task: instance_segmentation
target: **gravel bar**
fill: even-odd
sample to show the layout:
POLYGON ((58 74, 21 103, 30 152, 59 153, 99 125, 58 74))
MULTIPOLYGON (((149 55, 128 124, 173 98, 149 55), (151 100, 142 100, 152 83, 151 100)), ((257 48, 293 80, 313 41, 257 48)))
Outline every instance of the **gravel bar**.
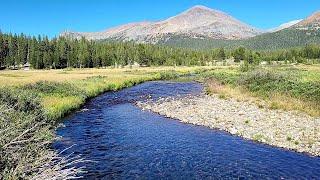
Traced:
POLYGON ((251 102, 239 102, 234 99, 222 99, 217 96, 219 95, 201 95, 197 96, 189 96, 181 98, 161 98, 156 101, 137 102, 137 106, 144 110, 148 110, 170 118, 176 119, 182 122, 187 123, 204 126, 229 132, 231 134, 243 137, 244 138, 275 146, 306 153, 315 156, 320 156, 320 118, 312 117, 306 114, 293 111, 273 110, 265 108, 260 108, 255 104, 251 102))

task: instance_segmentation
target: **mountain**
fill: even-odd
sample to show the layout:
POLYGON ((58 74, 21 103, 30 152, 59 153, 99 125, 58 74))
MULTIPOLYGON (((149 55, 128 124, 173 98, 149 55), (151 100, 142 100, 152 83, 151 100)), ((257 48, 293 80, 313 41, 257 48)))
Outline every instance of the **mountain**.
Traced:
POLYGON ((89 32, 85 33, 79 32, 65 32, 60 35, 75 38, 79 38, 84 37, 91 40, 101 40, 108 39, 126 41, 133 41, 145 43, 156 43, 160 41, 165 41, 172 36, 182 36, 197 39, 216 39, 233 40, 250 38, 262 33, 262 31, 248 25, 221 11, 211 9, 204 6, 195 6, 190 9, 178 15, 159 22, 146 22, 132 23, 113 28, 100 32, 89 32))
POLYGON ((298 19, 300 20, 295 20, 282 24, 278 27, 274 28, 268 30, 267 32, 275 32, 285 29, 289 28, 297 24, 303 20, 304 19, 298 19))
POLYGON ((281 25, 277 28, 272 29, 272 31, 262 31, 245 24, 225 13, 220 11, 211 9, 203 6, 196 6, 178 15, 159 22, 148 22, 132 23, 109 29, 105 31, 89 33, 69 32, 64 33, 61 35, 76 38, 84 37, 88 39, 99 40, 111 40, 130 41, 159 44, 178 47, 198 49, 217 48, 219 47, 234 48, 241 46, 257 50, 273 50, 297 47, 305 46, 307 44, 320 44, 320 11, 315 13, 308 17, 302 20, 297 20, 281 25))
POLYGON ((198 49, 206 49, 219 48, 223 47, 229 49, 240 47, 240 46, 255 50, 274 50, 291 48, 304 46, 307 44, 320 44, 320 32, 314 32, 312 33, 292 28, 288 28, 283 30, 271 33, 265 33, 248 39, 238 40, 228 40, 206 39, 194 39, 182 36, 174 36, 170 37, 167 41, 160 41, 158 44, 169 46, 185 48, 198 49))
POLYGON ((295 25, 294 28, 304 30, 319 30, 320 28, 320 11, 319 11, 317 12, 316 12, 302 21, 295 25))
POLYGON ((304 46, 308 44, 320 44, 320 11, 315 13, 303 20, 297 23, 293 22, 287 23, 280 28, 276 31, 264 33, 250 38, 237 40, 227 40, 205 39, 193 39, 183 36, 176 35, 171 37, 166 41, 161 41, 160 44, 165 45, 180 47, 189 48, 204 49, 224 47, 227 48, 235 48, 241 46, 252 49, 257 50, 273 50, 300 47, 304 46))

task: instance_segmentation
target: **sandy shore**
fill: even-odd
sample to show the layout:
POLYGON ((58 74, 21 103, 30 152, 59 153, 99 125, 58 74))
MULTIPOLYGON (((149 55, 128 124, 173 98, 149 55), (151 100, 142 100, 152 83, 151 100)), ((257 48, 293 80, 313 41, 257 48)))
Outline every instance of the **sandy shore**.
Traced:
POLYGON ((211 96, 207 95, 201 95, 196 97, 172 98, 160 99, 155 102, 150 101, 144 102, 138 102, 136 105, 144 110, 149 110, 164 116, 180 120, 182 122, 206 126, 212 128, 219 129, 244 138, 261 142, 267 144, 310 154, 316 156, 320 156, 320 118, 315 118, 302 113, 294 112, 295 111, 287 112, 280 110, 272 110, 264 108, 260 108, 253 103, 247 102, 239 102, 233 99, 222 99, 215 95, 211 96))

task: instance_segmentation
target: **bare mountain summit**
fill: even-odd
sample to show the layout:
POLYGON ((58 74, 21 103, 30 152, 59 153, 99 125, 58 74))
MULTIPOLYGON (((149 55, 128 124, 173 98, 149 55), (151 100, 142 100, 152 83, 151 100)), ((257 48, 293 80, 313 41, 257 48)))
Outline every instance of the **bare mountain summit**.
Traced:
POLYGON ((159 22, 148 22, 132 23, 109 29, 105 31, 84 33, 80 32, 65 32, 60 35, 75 38, 79 38, 84 37, 91 40, 96 40, 109 39, 127 41, 134 41, 146 43, 156 43, 161 40, 165 40, 169 38, 173 35, 178 36, 180 35, 192 38, 200 38, 223 39, 231 40, 238 39, 243 39, 252 37, 262 33, 263 32, 244 23, 221 11, 211 9, 204 6, 196 6, 178 15, 159 22))

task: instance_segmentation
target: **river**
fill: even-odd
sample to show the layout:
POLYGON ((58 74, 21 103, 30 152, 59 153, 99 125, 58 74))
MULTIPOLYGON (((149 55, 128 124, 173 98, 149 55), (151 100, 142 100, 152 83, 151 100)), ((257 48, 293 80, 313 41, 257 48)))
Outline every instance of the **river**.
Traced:
POLYGON ((310 156, 242 139, 221 131, 211 129, 204 127, 181 123, 176 120, 166 118, 148 111, 142 111, 134 105, 135 102, 150 99, 157 99, 161 97, 195 95, 200 94, 203 89, 200 84, 193 82, 160 82, 148 82, 116 92, 108 92, 91 100, 79 111, 65 118, 64 125, 57 130, 57 135, 62 138, 53 144, 54 149, 61 151, 71 146, 71 148, 63 152, 62 155, 79 155, 83 158, 91 161, 78 165, 84 166, 87 172, 81 175, 86 179, 214 179, 218 178, 237 179, 320 179, 320 158, 310 156))

